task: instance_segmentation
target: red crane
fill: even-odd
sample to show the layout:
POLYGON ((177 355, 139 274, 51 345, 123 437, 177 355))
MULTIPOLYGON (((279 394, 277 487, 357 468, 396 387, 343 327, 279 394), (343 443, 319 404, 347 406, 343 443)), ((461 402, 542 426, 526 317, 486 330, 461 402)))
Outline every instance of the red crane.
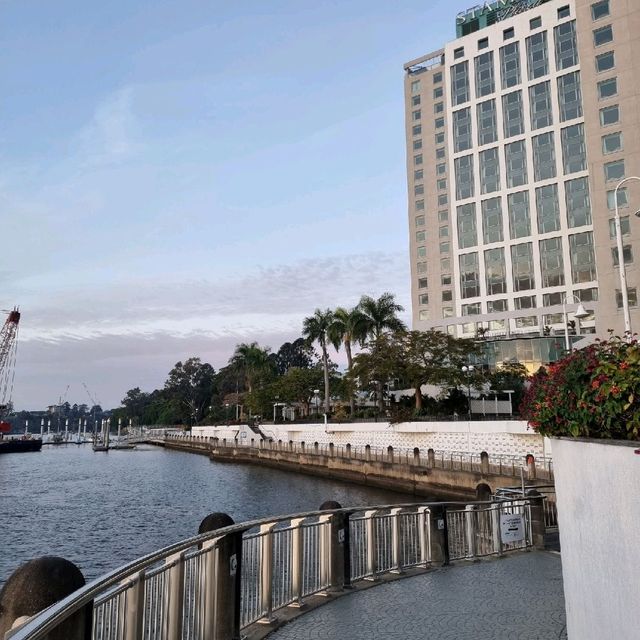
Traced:
POLYGON ((8 316, 0 332, 0 432, 9 431, 11 426, 6 423, 1 421, 10 408, 13 390, 13 386, 15 373, 15 365, 17 349, 17 342, 19 323, 21 314, 16 306, 12 311, 8 311, 8 316))

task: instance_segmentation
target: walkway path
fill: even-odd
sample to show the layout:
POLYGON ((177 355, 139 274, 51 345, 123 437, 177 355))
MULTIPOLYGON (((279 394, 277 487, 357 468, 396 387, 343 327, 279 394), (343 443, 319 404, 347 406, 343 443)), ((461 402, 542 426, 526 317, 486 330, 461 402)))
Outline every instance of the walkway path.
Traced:
POLYGON ((269 636, 275 640, 372 640, 376 639, 421 640, 432 638, 439 640, 545 640, 566 639, 564 604, 560 556, 545 552, 532 552, 472 564, 458 563, 454 566, 379 586, 339 598, 295 620, 269 636))

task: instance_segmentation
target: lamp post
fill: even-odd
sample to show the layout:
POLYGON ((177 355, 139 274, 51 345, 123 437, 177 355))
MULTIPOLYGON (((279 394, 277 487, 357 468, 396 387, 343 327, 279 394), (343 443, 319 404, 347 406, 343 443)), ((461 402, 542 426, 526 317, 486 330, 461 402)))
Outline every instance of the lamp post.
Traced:
POLYGON ((318 389, 314 389, 315 410, 316 416, 319 414, 319 396, 320 390, 318 389))
POLYGON ((472 365, 463 365, 461 369, 465 375, 467 380, 467 387, 468 409, 468 417, 471 421, 471 406, 470 402, 471 402, 470 390, 471 384, 470 377, 473 373, 476 368, 472 365))
POLYGON ((615 210, 615 221, 616 237, 619 267, 619 274, 623 309, 625 333, 631 336, 631 322, 626 277, 626 271, 623 252, 623 243, 618 201, 618 192, 621 186, 628 182, 633 180, 640 181, 640 177, 634 176, 630 176, 620 181, 617 185, 614 192, 615 210))
MULTIPOLYGON (((572 352, 572 345, 569 338, 568 321, 568 317, 566 305, 567 305, 567 295, 565 292, 563 299, 563 313, 565 333, 565 348, 567 352, 572 352)), ((591 313, 586 310, 581 301, 575 294, 570 294, 573 301, 578 300, 578 307, 573 316, 578 320, 588 317, 591 313)), ((578 329, 579 324, 576 328, 578 329)))

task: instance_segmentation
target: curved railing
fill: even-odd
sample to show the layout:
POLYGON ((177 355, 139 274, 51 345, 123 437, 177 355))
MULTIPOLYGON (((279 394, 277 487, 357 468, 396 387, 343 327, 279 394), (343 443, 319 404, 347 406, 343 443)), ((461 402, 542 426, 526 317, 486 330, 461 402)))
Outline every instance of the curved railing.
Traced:
POLYGON ((179 542, 139 559, 100 578, 41 613, 7 636, 13 640, 40 640, 66 623, 82 609, 91 619, 91 634, 83 637, 95 640, 205 640, 222 637, 239 637, 239 631, 256 622, 272 623, 278 611, 286 607, 299 607, 316 594, 339 591, 359 580, 374 580, 385 573, 402 573, 415 568, 427 568, 434 562, 448 564, 450 560, 471 559, 532 546, 535 528, 543 517, 541 499, 522 499, 488 503, 416 503, 308 512, 233 525, 179 542), (522 537, 516 540, 503 536, 505 518, 520 524, 522 537))

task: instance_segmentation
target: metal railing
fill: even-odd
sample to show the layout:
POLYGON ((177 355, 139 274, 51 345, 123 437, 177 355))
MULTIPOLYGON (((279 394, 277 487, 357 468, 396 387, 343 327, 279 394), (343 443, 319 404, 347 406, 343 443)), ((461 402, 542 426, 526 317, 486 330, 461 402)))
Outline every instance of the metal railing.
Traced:
POLYGON ((57 629, 78 612, 90 607, 92 640, 210 640, 226 637, 238 637, 239 631, 256 622, 271 623, 281 608, 301 605, 312 595, 337 591, 357 580, 376 580, 383 574, 404 572, 413 568, 428 568, 434 560, 448 565, 449 560, 469 559, 532 546, 531 501, 520 499, 495 503, 431 503, 390 505, 303 513, 230 526, 177 543, 135 561, 91 583, 28 621, 24 626, 6 636, 12 640, 38 640, 57 629), (501 516, 519 515, 524 534, 516 543, 501 542, 501 516))

